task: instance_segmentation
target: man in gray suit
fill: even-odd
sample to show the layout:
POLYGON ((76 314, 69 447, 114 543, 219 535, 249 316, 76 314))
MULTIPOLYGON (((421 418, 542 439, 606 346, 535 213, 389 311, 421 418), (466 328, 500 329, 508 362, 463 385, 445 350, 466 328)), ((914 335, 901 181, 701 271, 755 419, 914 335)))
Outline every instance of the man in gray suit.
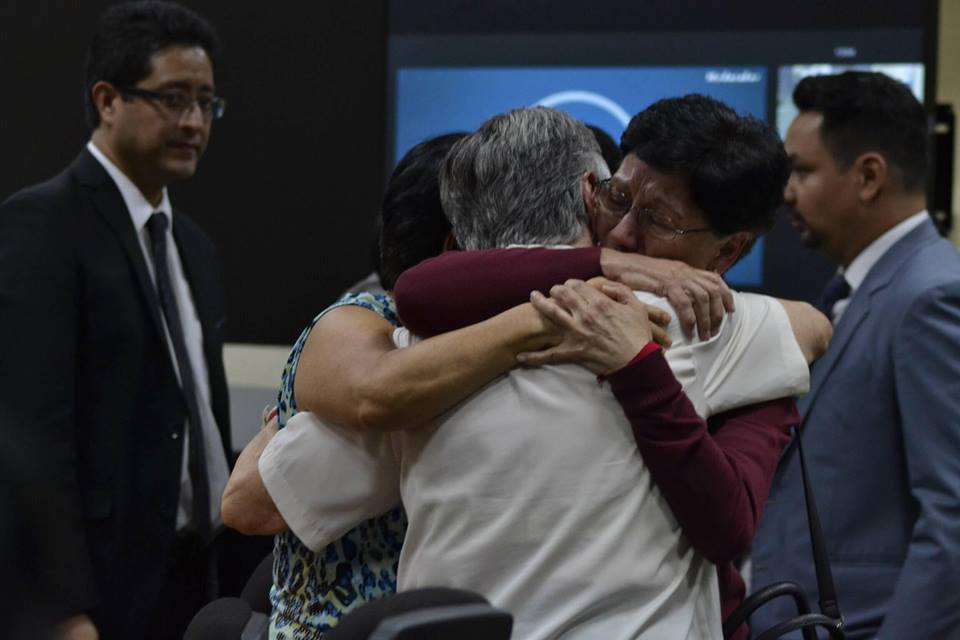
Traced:
MULTIPOLYGON (((839 75, 805 78, 797 87, 793 98, 800 111, 784 141, 792 162, 792 173, 785 194, 802 240, 839 264, 838 274, 824 292, 823 307, 834 322, 834 338, 825 356, 813 367, 810 393, 800 402, 804 445, 849 638, 960 638, 960 257, 953 246, 939 236, 926 211, 927 123, 923 108, 905 86, 881 74, 850 72, 839 75)), ((812 597, 816 590, 797 453, 792 445, 784 454, 754 546, 754 586, 780 580, 796 580, 812 597)), ((789 601, 765 606, 754 616, 752 627, 757 633, 792 615, 789 601)))

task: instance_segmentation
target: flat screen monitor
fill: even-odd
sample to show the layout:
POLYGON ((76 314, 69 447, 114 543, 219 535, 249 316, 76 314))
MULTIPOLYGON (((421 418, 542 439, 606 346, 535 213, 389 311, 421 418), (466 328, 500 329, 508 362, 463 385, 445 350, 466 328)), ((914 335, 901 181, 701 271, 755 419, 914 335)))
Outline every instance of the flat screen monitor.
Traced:
MULTIPOLYGON (((757 3, 719 3, 720 8, 689 0, 645 3, 600 2, 591 6, 589 19, 583 15, 585 7, 564 2, 446 2, 395 0, 390 4, 387 55, 387 157, 388 167, 420 140, 445 132, 473 130, 488 117, 521 106, 543 105, 563 109, 588 124, 600 127, 618 141, 631 116, 661 98, 698 92, 721 100, 739 112, 770 121, 783 136, 795 113, 791 97, 795 85, 803 76, 859 69, 879 70, 905 82, 920 100, 929 103, 933 92, 932 52, 936 9, 935 2, 891 3, 882 14, 858 21, 857 3, 866 11, 873 2, 850 2, 841 11, 815 2, 805 9, 803 21, 792 23, 776 11, 757 12, 757 3), (636 10, 637 5, 662 8, 655 16, 636 10)), ((782 222, 725 276, 736 288, 811 299, 834 268, 819 256, 802 248, 788 224, 782 222)))

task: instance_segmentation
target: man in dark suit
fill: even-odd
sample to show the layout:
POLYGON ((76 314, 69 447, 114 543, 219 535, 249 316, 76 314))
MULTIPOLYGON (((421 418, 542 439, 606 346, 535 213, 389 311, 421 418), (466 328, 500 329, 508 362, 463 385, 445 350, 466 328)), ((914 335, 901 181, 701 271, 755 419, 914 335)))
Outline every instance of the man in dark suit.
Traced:
POLYGON ((34 456, 65 501, 58 525, 65 533, 62 566, 43 568, 54 575, 51 597, 59 608, 61 638, 180 638, 189 619, 217 589, 211 542, 220 526, 219 499, 228 474, 229 428, 227 389, 222 359, 224 303, 214 245, 191 220, 172 210, 166 185, 192 176, 207 143, 212 121, 223 114, 223 101, 214 95, 213 61, 217 35, 203 19, 177 4, 149 1, 113 5, 102 17, 88 54, 85 91, 91 141, 72 164, 54 179, 18 192, 0 206, 0 334, 4 342, 0 364, 0 400, 11 429, 29 432, 34 456))
MULTIPOLYGON (((813 366, 810 392, 799 404, 809 474, 815 491, 840 604, 850 638, 960 638, 960 332, 960 254, 938 234, 926 210, 927 122, 923 108, 905 86, 881 74, 852 72, 804 79, 793 95, 800 112, 784 141, 793 166, 784 197, 795 210, 795 224, 806 244, 819 248, 841 268, 826 290, 821 304, 834 323, 834 337, 824 357, 813 366)), ((754 586, 780 580, 798 581, 812 597, 816 590, 798 457, 794 446, 784 453, 754 546, 754 586)), ((752 628, 758 632, 789 616, 790 602, 775 601, 754 615, 752 628)))

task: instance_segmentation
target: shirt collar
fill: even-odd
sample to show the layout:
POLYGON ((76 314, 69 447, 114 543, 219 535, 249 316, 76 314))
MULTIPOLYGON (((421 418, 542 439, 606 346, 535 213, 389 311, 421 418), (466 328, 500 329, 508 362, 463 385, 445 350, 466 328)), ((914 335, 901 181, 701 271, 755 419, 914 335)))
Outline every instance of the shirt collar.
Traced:
POLYGON ((859 288, 873 267, 893 245, 926 220, 930 216, 925 209, 907 218, 877 238, 860 253, 850 264, 846 269, 839 269, 851 287, 851 294, 859 288))
POLYGON ((104 168, 113 180, 119 191, 130 215, 135 229, 140 233, 153 213, 158 211, 167 216, 168 228, 172 230, 172 209, 166 187, 163 189, 161 201, 159 205, 155 207, 148 202, 139 189, 91 140, 87 145, 88 150, 104 168))

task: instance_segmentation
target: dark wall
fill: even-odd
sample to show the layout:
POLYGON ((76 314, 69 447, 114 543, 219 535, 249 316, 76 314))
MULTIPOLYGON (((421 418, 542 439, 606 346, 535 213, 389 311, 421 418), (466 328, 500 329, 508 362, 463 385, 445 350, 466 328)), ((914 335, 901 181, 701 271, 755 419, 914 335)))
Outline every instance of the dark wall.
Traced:
MULTIPOLYGON (((224 47, 216 72, 218 92, 229 101, 225 118, 215 123, 208 149, 195 178, 170 189, 175 207, 190 214, 210 234, 219 248, 229 303, 228 340, 238 342, 291 344, 309 318, 337 297, 342 290, 371 271, 369 247, 383 183, 385 78, 385 9, 382 2, 313 2, 285 0, 257 3, 187 0, 186 4, 205 16, 219 30, 224 47)), ((55 175, 74 158, 90 136, 82 120, 82 80, 84 51, 99 15, 110 1, 6 0, 0 4, 0 57, 5 85, 0 106, 0 136, 3 159, 0 175, 0 201, 22 187, 55 175)))

